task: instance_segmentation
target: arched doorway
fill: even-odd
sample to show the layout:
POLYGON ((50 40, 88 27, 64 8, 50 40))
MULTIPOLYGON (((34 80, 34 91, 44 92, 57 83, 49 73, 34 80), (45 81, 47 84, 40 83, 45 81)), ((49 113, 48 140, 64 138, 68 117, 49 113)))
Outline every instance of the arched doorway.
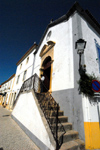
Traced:
POLYGON ((44 68, 42 69, 42 74, 45 77, 45 80, 43 81, 45 87, 43 87, 43 92, 47 92, 49 90, 50 87, 50 78, 51 78, 51 57, 49 56, 45 58, 45 60, 43 61, 42 68, 44 68), (45 88, 46 87, 46 88, 45 88))
POLYGON ((48 41, 47 44, 44 45, 41 50, 40 55, 41 59, 40 74, 40 78, 42 79, 44 78, 41 78, 41 75, 44 75, 45 79, 44 84, 46 86, 47 90, 43 89, 43 92, 45 92, 49 91, 51 94, 52 90, 52 78, 53 68, 54 54, 54 48, 55 42, 51 41, 48 41))

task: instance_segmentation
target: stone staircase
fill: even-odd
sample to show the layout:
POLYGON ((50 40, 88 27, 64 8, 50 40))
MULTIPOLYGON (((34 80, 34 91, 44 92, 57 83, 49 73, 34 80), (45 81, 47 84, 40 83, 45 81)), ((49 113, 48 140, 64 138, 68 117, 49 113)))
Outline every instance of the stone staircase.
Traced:
MULTIPOLYGON (((85 146, 84 141, 80 140, 78 136, 78 132, 73 130, 72 128, 72 124, 68 122, 68 117, 64 116, 64 112, 60 110, 60 108, 59 106, 59 110, 56 108, 58 108, 58 104, 57 103, 54 99, 49 92, 39 93, 40 89, 39 85, 41 85, 41 81, 39 77, 35 74, 35 75, 28 79, 27 82, 25 81, 22 86, 17 96, 16 100, 14 104, 15 105, 21 92, 27 88, 29 88, 29 85, 33 87, 33 90, 35 94, 35 96, 42 111, 43 111, 45 118, 46 118, 52 133, 53 133, 52 130, 53 128, 56 132, 56 123, 59 118, 60 122, 59 124, 58 122, 58 140, 61 139, 62 136, 60 135, 63 135, 63 141, 61 142, 62 144, 60 148, 55 150, 85 150, 85 146), (55 112, 57 112, 57 109, 58 111, 58 118, 56 121, 56 116, 55 112), (61 128, 61 124, 62 124, 65 130, 62 131, 61 128), (35 83, 32 85, 30 85, 30 83, 35 83), (65 133, 64 135, 61 133, 65 133), (32 82, 33 81, 35 82, 32 82)), ((55 139, 56 139, 54 135, 53 135, 55 139)))
MULTIPOLYGON (((60 110, 60 106, 59 108, 58 113, 58 118, 60 121, 60 123, 58 123, 58 140, 60 137, 61 134, 62 136, 61 129, 61 124, 62 124, 66 132, 63 136, 63 143, 60 148, 59 150, 85 150, 85 146, 84 141, 83 141, 80 139, 79 138, 78 132, 73 130, 72 125, 73 124, 68 122, 68 117, 66 116, 64 116, 64 112, 60 110)), ((51 114, 49 118, 50 122, 54 122, 54 124, 52 124, 52 129, 54 129, 55 131, 56 127, 56 122, 55 124, 56 120, 56 116, 54 115, 56 115, 54 111, 52 111, 52 113, 50 109, 50 115, 51 114)), ((47 93, 42 94, 43 95, 41 96, 42 95, 39 93, 35 94, 37 95, 37 98, 38 100, 42 98, 42 102, 43 100, 43 98, 42 97, 44 95, 45 95, 44 97, 46 98, 45 101, 48 100, 48 96, 47 93)))
MULTIPOLYGON (((84 141, 80 140, 78 136, 78 132, 73 130, 72 128, 72 124, 68 122, 68 117, 64 116, 64 112, 60 110, 59 109, 58 115, 59 115, 58 117, 66 132, 63 136, 63 143, 61 147, 60 146, 60 150, 85 150, 85 146, 84 141)), ((58 138, 59 136, 60 134, 61 136, 60 128, 60 124, 58 124, 58 138)), ((53 112, 50 118, 52 122, 53 119, 54 120, 55 115, 53 112)), ((53 128, 55 128, 55 125, 52 125, 53 128)))

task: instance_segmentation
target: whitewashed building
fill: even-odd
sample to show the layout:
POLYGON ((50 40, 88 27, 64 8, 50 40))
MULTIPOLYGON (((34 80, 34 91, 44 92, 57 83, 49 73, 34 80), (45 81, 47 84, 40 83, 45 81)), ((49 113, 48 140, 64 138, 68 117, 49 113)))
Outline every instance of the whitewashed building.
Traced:
POLYGON ((16 74, 15 83, 13 89, 15 91, 16 95, 16 97, 19 92, 22 85, 24 81, 31 77, 33 75, 34 67, 35 60, 36 48, 37 46, 35 42, 33 46, 31 46, 31 47, 22 57, 17 63, 16 66, 17 64, 16 74))
POLYGON ((10 78, 1 84, 0 93, 2 93, 2 96, 0 98, 1 102, 1 106, 2 105, 7 108, 10 109, 11 106, 12 108, 12 102, 13 92, 14 94, 13 88, 15 80, 15 74, 13 74, 10 78))
MULTIPOLYGON (((100 26, 94 18, 89 12, 88 10, 83 10, 78 3, 75 3, 71 9, 65 15, 58 19, 50 23, 47 27, 43 35, 37 48, 37 53, 35 61, 34 69, 34 73, 36 73, 41 79, 41 74, 45 77, 44 83, 48 90, 43 89, 43 93, 51 93, 56 102, 60 104, 60 109, 64 111, 64 115, 68 117, 68 122, 71 122, 74 130, 78 131, 80 140, 85 141, 85 149, 100 149, 100 130, 99 126, 100 122, 100 114, 99 110, 100 104, 99 98, 92 103, 93 96, 91 99, 89 97, 79 93, 79 86, 78 81, 80 80, 82 71, 85 73, 92 75, 94 73, 99 79, 100 73, 99 67, 100 63, 100 52, 99 54, 100 46, 100 26), (76 44, 80 41, 85 41, 85 46, 83 49, 77 48, 76 44)), ((20 95, 18 100, 13 111, 12 116, 21 127, 28 135, 41 149, 45 150, 49 149, 51 150, 55 149, 55 144, 47 123, 46 122, 37 101, 36 95, 35 95, 33 90, 29 93, 23 93, 20 95), (25 114, 27 114, 27 119, 25 115, 25 114)), ((73 139, 71 141, 67 133, 71 134, 70 130, 64 135, 67 137, 67 141, 64 146, 68 149, 68 141, 72 142, 75 147, 75 150, 82 149, 81 145, 77 141, 78 138, 75 139, 74 136, 76 133, 72 135, 73 139)), ((21 62, 20 62, 17 70, 20 69, 21 62)), ((90 87, 92 90, 92 82, 90 87)), ((38 85, 38 93, 40 87, 38 85)), ((17 72, 16 76, 20 75, 17 72)), ((63 147, 60 148, 63 150, 63 147)))
POLYGON ((36 48, 37 46, 35 42, 34 44, 24 55, 17 63, 16 76, 14 75, 16 74, 13 75, 7 80, 1 84, 0 92, 3 93, 3 96, 0 96, 0 102, 1 106, 3 103, 4 107, 5 107, 11 110, 13 109, 14 100, 15 101, 17 96, 24 81, 31 77, 33 75, 34 67, 35 60, 36 48))

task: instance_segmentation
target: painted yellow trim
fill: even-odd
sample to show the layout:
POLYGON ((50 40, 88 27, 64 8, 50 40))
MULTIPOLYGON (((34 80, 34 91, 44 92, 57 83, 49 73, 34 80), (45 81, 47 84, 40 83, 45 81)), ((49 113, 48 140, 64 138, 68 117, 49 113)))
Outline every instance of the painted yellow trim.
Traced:
POLYGON ((10 109, 11 98, 12 92, 14 86, 15 78, 16 75, 15 74, 13 81, 10 94, 9 93, 9 98, 8 102, 7 109, 10 109))
MULTIPOLYGON (((49 56, 51 57, 51 61, 53 61, 54 61, 54 45, 49 49, 50 50, 46 52, 41 58, 41 67, 39 68, 42 68, 42 65, 45 59, 49 56)), ((50 83, 49 92, 52 93, 52 80, 53 66, 53 62, 52 62, 51 67, 50 81, 50 83)), ((40 76, 41 78, 42 71, 40 71, 40 76)))
POLYGON ((6 94, 6 96, 4 104, 5 106, 7 101, 8 95, 9 94, 6 94))
POLYGON ((0 95, 0 104, 1 106, 1 102, 2 98, 1 99, 2 95, 0 95))
POLYGON ((96 149, 100 149, 100 127, 99 122, 84 122, 85 136, 85 143, 86 149, 92 149, 92 150, 96 149))
POLYGON ((40 57, 44 57, 42 56, 45 55, 48 51, 52 49, 52 48, 55 44, 56 43, 52 41, 48 41, 47 43, 48 45, 45 44, 42 49, 40 53, 40 57))
POLYGON ((9 105, 11 96, 11 92, 10 91, 9 97, 8 104, 6 108, 9 109, 9 105))
POLYGON ((52 79, 53 67, 53 62, 51 65, 51 70, 50 79, 50 83, 49 92, 52 93, 52 79))
POLYGON ((1 96, 1 106, 3 102, 3 96, 1 96))

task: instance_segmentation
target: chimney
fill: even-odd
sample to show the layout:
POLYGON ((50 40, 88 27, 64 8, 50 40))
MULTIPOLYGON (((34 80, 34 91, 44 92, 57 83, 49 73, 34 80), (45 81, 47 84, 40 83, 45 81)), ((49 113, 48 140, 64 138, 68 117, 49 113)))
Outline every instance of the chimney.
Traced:
POLYGON ((53 19, 51 19, 50 22, 51 24, 53 21, 53 19))

